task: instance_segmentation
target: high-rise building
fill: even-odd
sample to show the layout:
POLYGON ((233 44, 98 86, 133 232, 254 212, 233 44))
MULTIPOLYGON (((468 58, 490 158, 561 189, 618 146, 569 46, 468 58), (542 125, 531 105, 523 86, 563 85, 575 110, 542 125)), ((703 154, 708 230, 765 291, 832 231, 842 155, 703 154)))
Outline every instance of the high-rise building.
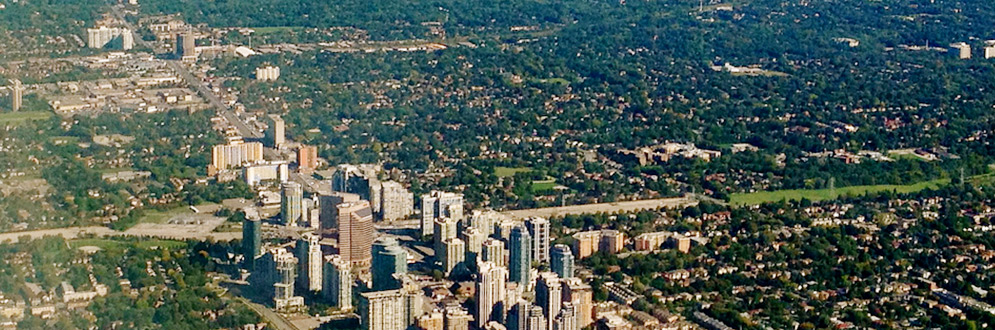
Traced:
POLYGON ((483 245, 485 237, 482 232, 475 228, 470 227, 465 229, 460 236, 464 241, 466 245, 466 255, 465 259, 467 265, 472 271, 476 271, 476 261, 481 257, 483 245))
POLYGON ((318 231, 320 228, 320 209, 318 203, 318 196, 313 196, 310 198, 304 198, 302 218, 298 225, 318 231))
POLYGON ((268 162, 262 162, 245 166, 243 170, 243 176, 246 184, 253 187, 264 181, 288 182, 289 176, 289 171, 288 162, 284 161, 270 161, 268 162))
POLYGON ((421 223, 422 235, 425 236, 432 234, 433 224, 435 220, 444 217, 460 221, 464 218, 463 199, 463 195, 461 194, 437 191, 433 191, 429 194, 422 195, 422 211, 421 223))
POLYGON ((435 310, 418 318, 416 325, 418 329, 425 330, 444 330, 444 313, 440 310, 435 310))
POLYGON ((525 328, 529 312, 532 306, 528 301, 522 300, 517 300, 517 302, 509 308, 506 320, 507 330, 521 330, 525 328))
POLYGON ((952 49, 952 53, 960 59, 970 59, 972 55, 972 50, 970 45, 964 42, 957 42, 949 45, 952 49))
POLYGON ((492 238, 488 238, 483 242, 482 247, 481 259, 484 261, 491 262, 499 266, 504 267, 508 264, 505 259, 505 248, 504 243, 500 240, 492 238))
POLYGON ((281 248, 272 248, 257 260, 256 271, 253 275, 253 279, 256 287, 263 291, 264 296, 271 297, 276 309, 282 311, 292 311, 303 307, 303 298, 299 296, 294 296, 294 292, 295 282, 297 275, 298 260, 294 255, 285 249, 281 248))
POLYGON ((133 48, 134 44, 133 34, 129 29, 123 28, 114 28, 103 26, 100 27, 87 29, 87 44, 89 48, 102 48, 106 47, 119 48, 123 50, 129 50, 133 48))
POLYGON ((995 58, 995 44, 992 43, 988 43, 984 48, 984 58, 987 59, 995 58))
POLYGON ((252 270, 254 265, 255 259, 257 257, 261 254, 261 221, 258 219, 252 219, 248 218, 243 221, 243 232, 242 245, 243 261, 244 265, 247 269, 252 270))
POLYGON ((516 282, 524 289, 529 287, 532 258, 532 246, 531 237, 525 228, 520 226, 512 229, 509 241, 509 277, 511 282, 516 282))
POLYGON ((468 330, 473 319, 473 318, 465 309, 458 307, 450 307, 445 310, 444 326, 444 330, 468 330))
POLYGON ((569 246, 562 244, 557 244, 551 249, 550 258, 550 269, 562 278, 573 277, 574 269, 574 257, 569 246))
POLYGON ((376 239, 372 246, 372 263, 371 272, 374 291, 379 291, 395 289, 399 289, 401 284, 397 276, 407 273, 407 253, 395 238, 387 236, 376 239))
POLYGON ((512 220, 503 220, 495 223, 493 236, 506 241, 510 240, 510 236, 512 229, 518 226, 522 226, 521 222, 517 222, 512 220))
POLYGON ((9 81, 12 84, 11 89, 11 107, 12 111, 19 111, 23 104, 23 96, 25 89, 20 80, 16 79, 13 79, 9 81))
POLYGON ((577 311, 577 316, 578 328, 585 328, 594 323, 593 314, 593 291, 591 286, 585 283, 579 278, 572 277, 563 279, 564 286, 563 293, 565 302, 570 302, 577 311))
POLYGON ((547 219, 539 217, 533 217, 525 220, 525 225, 529 232, 532 238, 532 255, 534 260, 541 263, 549 262, 550 224, 547 219))
POLYGON ((510 220, 510 218, 498 212, 491 210, 487 210, 483 211, 479 210, 474 210, 469 217, 469 227, 477 228, 479 230, 484 233, 485 236, 492 236, 495 232, 495 225, 506 220, 510 220))
POLYGON ((302 185, 296 182, 287 182, 282 184, 281 195, 281 215, 284 226, 296 226, 298 222, 301 218, 303 213, 303 190, 302 185))
POLYGON ((185 61, 196 60, 197 55, 196 52, 196 38, 193 32, 188 31, 183 33, 177 34, 176 39, 176 56, 180 58, 185 61))
POLYGON ((536 285, 535 294, 536 305, 542 308, 544 316, 549 323, 546 328, 551 330, 553 321, 560 312, 563 300, 563 287, 559 277, 555 273, 549 272, 544 272, 539 274, 536 285))
POLYGON ((415 277, 408 274, 403 274, 400 276, 401 290, 405 306, 404 320, 405 324, 410 325, 415 323, 424 313, 423 288, 415 277))
POLYGON ((353 282, 350 264, 337 255, 325 257, 323 278, 324 282, 322 293, 332 307, 342 310, 348 310, 352 309, 352 286, 353 282))
POLYGON ((280 76, 280 68, 276 66, 269 65, 264 67, 257 67, 255 70, 256 80, 261 81, 273 81, 277 80, 280 76))
POLYGON ((371 207, 374 213, 380 215, 382 212, 381 198, 382 198, 381 190, 382 186, 378 178, 378 173, 382 171, 382 166, 375 164, 362 164, 358 165, 346 164, 339 164, 332 175, 331 184, 332 191, 352 193, 359 195, 361 199, 370 201, 371 207))
POLYGON ((263 152, 261 143, 255 142, 240 143, 239 142, 221 145, 215 145, 212 149, 212 162, 213 170, 218 171, 241 166, 258 162, 263 160, 263 152))
POLYGON ((578 312, 571 302, 564 302, 558 315, 554 319, 552 330, 577 330, 581 329, 578 325, 578 312))
POLYGON ((286 137, 284 120, 278 115, 268 115, 267 120, 268 127, 266 131, 266 139, 269 147, 279 148, 285 144, 286 137))
POLYGON ((359 305, 361 329, 366 330, 404 330, 408 325, 404 322, 405 309, 404 296, 400 290, 387 290, 361 293, 359 305))
POLYGON ((338 228, 338 205, 346 203, 356 203, 361 200, 359 195, 341 192, 333 192, 330 194, 323 194, 318 196, 318 204, 320 209, 319 216, 319 233, 324 237, 333 237, 333 234, 337 232, 338 228))
POLYGON ((297 154, 298 170, 303 173, 312 173, 317 167, 317 148, 314 146, 301 146, 298 150, 297 154))
POLYGON ((482 262, 479 268, 479 275, 476 292, 477 298, 477 315, 476 320, 479 328, 489 321, 494 321, 503 322, 505 313, 506 289, 507 269, 490 262, 482 262))
POLYGON ((591 231, 579 232, 572 235, 575 240, 573 251, 578 259, 582 259, 600 251, 605 251, 609 253, 617 253, 622 250, 624 243, 624 234, 616 230, 600 230, 596 231, 591 231))
POLYGON ((374 231, 372 215, 372 211, 367 201, 362 201, 351 203, 342 203, 337 206, 338 242, 339 254, 354 267, 364 268, 368 267, 371 260, 371 254, 372 242, 374 238, 374 231))
POLYGON ((442 242, 457 237, 458 226, 458 222, 456 219, 448 218, 439 218, 434 221, 433 232, 433 247, 437 255, 440 255, 443 248, 442 242))
POLYGON ((322 278, 323 264, 324 260, 319 242, 320 237, 309 233, 304 235, 297 241, 295 250, 299 263, 300 268, 299 271, 298 286, 305 291, 320 291, 322 288, 322 278))
POLYGON ((549 330, 549 324, 544 316, 544 312, 542 308, 538 306, 529 306, 529 308, 525 319, 524 326, 520 329, 527 330, 549 330))
POLYGON ((414 199, 413 194, 409 191, 401 184, 395 181, 385 181, 381 183, 381 209, 380 211, 381 219, 385 221, 391 221, 405 219, 414 213, 414 199))
POLYGON ((458 238, 452 238, 442 242, 443 248, 440 250, 443 252, 440 259, 442 264, 443 272, 447 276, 461 264, 465 261, 465 245, 464 241, 458 238))

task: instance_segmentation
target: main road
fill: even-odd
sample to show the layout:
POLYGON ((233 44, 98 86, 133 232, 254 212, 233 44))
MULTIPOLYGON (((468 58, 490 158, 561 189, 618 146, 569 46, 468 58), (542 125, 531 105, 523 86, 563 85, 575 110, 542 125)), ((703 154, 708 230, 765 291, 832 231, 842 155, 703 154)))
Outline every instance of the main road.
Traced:
MULTIPOLYGON (((572 215, 627 212, 633 212, 643 210, 654 210, 662 208, 678 208, 697 205, 702 197, 690 194, 682 197, 653 199, 604 203, 587 204, 517 210, 505 211, 500 213, 514 220, 519 221, 529 217, 543 217, 548 218, 572 215)), ((406 229, 417 228, 421 225, 419 220, 400 220, 387 223, 383 222, 375 224, 377 229, 406 229)))
MULTIPOLYGON (((225 118, 228 123, 236 128, 241 136, 248 138, 263 138, 262 134, 248 125, 224 102, 209 88, 205 82, 195 77, 181 61, 173 60, 163 60, 166 64, 180 76, 190 87, 194 89, 213 106, 218 109, 218 114, 225 118)), ((155 45, 145 40, 138 34, 138 29, 122 15, 118 6, 112 6, 112 11, 115 17, 126 25, 133 35, 133 39, 141 45, 153 50, 155 45)))

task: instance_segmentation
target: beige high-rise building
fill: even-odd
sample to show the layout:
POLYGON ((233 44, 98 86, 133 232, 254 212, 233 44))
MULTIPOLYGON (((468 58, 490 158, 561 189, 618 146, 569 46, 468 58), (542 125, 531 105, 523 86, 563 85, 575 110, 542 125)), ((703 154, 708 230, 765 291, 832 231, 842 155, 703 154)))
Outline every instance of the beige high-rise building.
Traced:
POLYGON ((505 253, 505 246, 502 240, 491 238, 487 238, 482 245, 481 259, 484 261, 491 262, 501 267, 506 267, 507 263, 505 253))
POLYGON ((970 59, 972 55, 972 49, 970 45, 964 42, 958 42, 950 44, 952 51, 950 52, 956 56, 960 59, 970 59))
POLYGON ((445 310, 444 330, 468 330, 473 319, 473 318, 465 309, 458 307, 450 307, 445 310))
POLYGON ((381 218, 385 221, 391 221, 405 219, 414 213, 414 199, 413 194, 409 191, 401 184, 395 181, 385 181, 381 183, 380 192, 381 196, 380 200, 381 204, 381 218))
POLYGON ((530 306, 527 312, 524 324, 525 323, 524 330, 549 330, 549 324, 544 316, 544 312, 542 308, 538 306, 530 306))
POLYGON ((256 80, 263 81, 273 81, 277 80, 280 76, 280 68, 275 66, 270 65, 263 67, 259 67, 255 69, 256 80))
POLYGON ((366 330, 404 330, 407 326, 404 321, 405 308, 404 297, 400 290, 389 290, 387 291, 366 292, 360 294, 359 310, 360 314, 361 329, 366 330))
POLYGON ((266 135, 267 141, 270 147, 278 148, 284 145, 286 140, 285 123, 283 119, 278 115, 269 115, 267 118, 268 127, 266 131, 266 135))
POLYGON ((319 233, 324 237, 333 237, 338 229, 338 205, 345 203, 355 203, 361 200, 360 196, 354 194, 339 192, 333 192, 329 194, 323 194, 318 196, 318 204, 320 209, 319 216, 319 233))
POLYGON ((588 231, 575 233, 573 237, 575 240, 573 251, 577 255, 577 259, 582 259, 600 251, 606 251, 610 253, 617 253, 621 251, 624 244, 624 234, 616 230, 601 230, 599 231, 588 231))
POLYGON ((564 302, 559 314, 554 319, 552 330, 578 330, 582 329, 578 325, 578 317, 576 308, 569 302, 564 302))
POLYGON ((579 278, 572 277, 563 280, 564 287, 563 290, 564 301, 571 303, 576 310, 577 318, 577 327, 582 329, 594 323, 593 314, 593 290, 591 286, 585 283, 579 278))
POLYGON ((23 104, 23 94, 25 89, 20 80, 16 79, 9 80, 12 84, 11 89, 11 93, 12 103, 11 105, 12 111, 17 111, 21 109, 23 104))
POLYGON ((352 309, 352 284, 353 282, 350 264, 337 255, 325 257, 322 293, 326 298, 331 306, 340 310, 348 310, 352 309))
POLYGON ((303 188, 301 184, 296 182, 286 182, 281 185, 281 215, 282 221, 285 226, 297 226, 303 215, 303 188))
POLYGON ((673 234, 670 232, 651 232, 649 233, 644 233, 639 235, 634 238, 635 244, 635 249, 638 251, 651 251, 659 249, 673 234))
POLYGON ((491 262, 482 262, 479 267, 479 275, 476 292, 477 312, 476 320, 479 328, 489 321, 496 321, 501 320, 505 312, 504 302, 506 301, 506 284, 508 273, 506 268, 498 266, 491 262))
POLYGON ((442 244, 443 245, 441 257, 442 266, 444 274, 448 276, 459 264, 465 262, 465 243, 459 238, 446 239, 442 244))
POLYGON ((176 56, 180 58, 184 61, 195 61, 197 57, 196 48, 196 37, 193 32, 189 31, 188 32, 177 34, 176 39, 177 43, 175 48, 176 56))
POLYGON ((300 288, 306 291, 320 291, 322 288, 322 276, 324 260, 319 242, 319 236, 308 233, 297 241, 295 251, 296 256, 299 262, 299 271, 297 283, 300 288))
POLYGON ((510 220, 510 218, 498 212, 491 210, 473 210, 469 218, 469 227, 477 228, 483 232, 485 236, 490 236, 495 233, 495 225, 506 220, 510 220))
POLYGON ((121 44, 113 46, 119 46, 124 50, 129 50, 133 48, 134 44, 133 34, 132 34, 131 30, 124 28, 112 28, 104 26, 87 29, 87 44, 89 48, 103 48, 109 44, 119 39, 121 44))
POLYGON ((536 304, 543 309, 544 315, 548 323, 547 329, 552 329, 554 319, 559 314, 562 307, 563 299, 563 286, 559 277, 554 272, 541 272, 536 283, 536 304))
POLYGON ((444 330, 444 316, 442 310, 435 310, 431 312, 420 317, 417 322, 417 328, 424 330, 444 330))
POLYGON ((217 145, 212 148, 212 166, 215 171, 219 171, 242 166, 248 164, 259 162, 263 160, 263 148, 261 143, 257 142, 250 142, 244 143, 236 142, 231 144, 217 145))
POLYGON ((442 251, 443 247, 442 243, 447 240, 457 237, 458 223, 457 219, 447 218, 439 218, 434 221, 433 232, 433 247, 437 255, 442 251))
POLYGON ((455 219, 456 221, 460 221, 464 218, 463 199, 463 195, 461 194, 437 191, 433 191, 429 194, 422 195, 421 222, 422 235, 425 236, 432 234, 433 223, 436 219, 445 218, 455 219))
POLYGON ((470 227, 465 229, 461 234, 460 237, 464 240, 466 257, 465 263, 471 271, 477 271, 476 267, 478 262, 482 257, 483 243, 486 238, 478 229, 470 227))
POLYGON ((338 242, 339 254, 354 267, 365 268, 369 267, 371 260, 371 250, 375 232, 374 232, 372 211, 368 201, 361 201, 350 203, 342 203, 337 206, 338 242))

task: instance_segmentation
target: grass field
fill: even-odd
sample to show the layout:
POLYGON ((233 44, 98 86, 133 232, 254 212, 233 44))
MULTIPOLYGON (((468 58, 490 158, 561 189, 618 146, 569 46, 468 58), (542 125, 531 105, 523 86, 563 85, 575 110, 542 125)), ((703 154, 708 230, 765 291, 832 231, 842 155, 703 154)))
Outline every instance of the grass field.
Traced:
POLYGON ((150 210, 146 211, 145 215, 139 220, 139 223, 164 223, 171 218, 175 216, 186 214, 193 214, 194 212, 187 207, 178 207, 167 211, 150 210))
POLYGON ((255 33, 260 34, 285 33, 298 31, 304 29, 303 27, 293 26, 281 26, 277 27, 261 27, 251 28, 255 33))
POLYGON ((734 194, 730 196, 730 203, 736 205, 746 205, 761 204, 767 202, 775 202, 783 200, 801 200, 803 197, 813 201, 832 199, 845 195, 860 195, 871 192, 894 191, 901 193, 907 193, 919 191, 929 188, 934 189, 949 183, 950 179, 939 179, 907 185, 875 185, 861 186, 839 187, 834 190, 826 189, 813 189, 809 190, 803 189, 770 191, 734 194))
POLYGON ((557 185, 554 179, 547 179, 549 180, 533 181, 532 186, 533 191, 540 191, 547 190, 551 189, 557 185))
POLYGON ((529 167, 518 167, 514 168, 506 167, 495 167, 494 174, 499 177, 513 177, 516 173, 523 172, 528 172, 533 170, 529 167))
POLYGON ((105 250, 123 249, 130 247, 134 247, 142 249, 148 249, 155 247, 170 249, 176 249, 185 247, 187 243, 180 241, 156 239, 145 239, 135 242, 129 242, 120 240, 101 238, 90 238, 84 239, 73 240, 69 242, 70 246, 77 248, 84 246, 95 246, 105 250))
POLYGON ((43 111, 23 111, 21 112, 12 112, 0 113, 0 124, 11 124, 18 123, 31 120, 44 120, 50 118, 54 113, 43 111))

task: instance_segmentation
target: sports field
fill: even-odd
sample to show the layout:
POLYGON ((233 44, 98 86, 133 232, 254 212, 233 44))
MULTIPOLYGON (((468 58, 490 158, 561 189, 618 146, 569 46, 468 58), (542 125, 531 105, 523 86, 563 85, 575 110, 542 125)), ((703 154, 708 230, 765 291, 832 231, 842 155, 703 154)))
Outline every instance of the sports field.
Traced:
POLYGON ((851 195, 861 195, 871 192, 894 191, 900 193, 907 193, 919 191, 926 189, 935 189, 949 183, 950 179, 938 179, 907 185, 873 185, 841 187, 832 190, 828 189, 800 189, 768 191, 749 193, 739 193, 730 195, 730 203, 737 205, 746 205, 761 204, 767 202, 774 202, 784 200, 800 200, 804 198, 815 201, 834 199, 840 196, 851 195))

